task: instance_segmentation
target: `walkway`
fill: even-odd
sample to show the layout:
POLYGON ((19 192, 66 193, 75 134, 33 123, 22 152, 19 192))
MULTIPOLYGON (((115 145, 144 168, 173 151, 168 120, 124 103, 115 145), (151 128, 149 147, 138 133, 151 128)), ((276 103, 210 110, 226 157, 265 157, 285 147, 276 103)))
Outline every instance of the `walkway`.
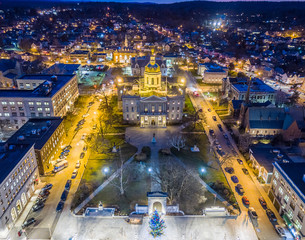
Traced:
POLYGON ((168 140, 170 135, 176 132, 181 130, 177 127, 170 126, 166 128, 148 128, 130 127, 126 129, 125 138, 129 140, 130 143, 137 147, 141 152, 142 147, 147 146, 151 147, 151 153, 150 166, 152 170, 151 175, 151 191, 162 191, 161 187, 160 182, 156 180, 159 174, 159 155, 158 151, 162 148, 168 148, 168 140), (156 142, 152 143, 154 133, 155 135, 156 142))

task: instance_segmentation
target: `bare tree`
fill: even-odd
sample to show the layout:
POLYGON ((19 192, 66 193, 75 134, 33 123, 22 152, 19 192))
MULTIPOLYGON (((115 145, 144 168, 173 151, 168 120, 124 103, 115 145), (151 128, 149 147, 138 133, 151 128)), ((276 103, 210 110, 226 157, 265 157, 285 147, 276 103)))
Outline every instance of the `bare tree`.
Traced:
POLYGON ((244 153, 248 151, 249 150, 249 146, 250 146, 252 142, 252 138, 250 134, 246 133, 245 134, 241 134, 239 137, 239 144, 238 144, 240 151, 244 153))
POLYGON ((130 176, 128 172, 128 170, 126 166, 124 166, 124 160, 121 154, 121 150, 119 146, 119 155, 120 159, 119 170, 119 174, 118 178, 117 178, 110 182, 110 184, 117 188, 120 192, 120 195, 124 195, 125 191, 127 187, 127 183, 129 182, 130 176))
POLYGON ((163 191, 168 194, 168 198, 169 204, 174 204, 172 203, 179 202, 183 198, 187 198, 190 196, 192 198, 197 196, 197 193, 201 201, 205 199, 203 194, 203 190, 201 185, 189 174, 183 166, 178 163, 172 156, 168 156, 163 158, 159 166, 159 170, 155 172, 154 176, 154 180, 160 184, 163 191))
POLYGON ((179 152, 181 148, 185 147, 186 141, 184 137, 179 133, 177 133, 170 136, 169 141, 169 145, 175 148, 176 148, 179 152))

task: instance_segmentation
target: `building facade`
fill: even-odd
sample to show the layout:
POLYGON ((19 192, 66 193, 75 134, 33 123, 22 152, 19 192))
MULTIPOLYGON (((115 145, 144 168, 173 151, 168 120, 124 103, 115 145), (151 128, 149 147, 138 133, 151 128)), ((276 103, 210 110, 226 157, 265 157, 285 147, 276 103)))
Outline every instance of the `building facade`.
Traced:
POLYGON ((283 218, 286 224, 292 233, 294 233, 294 237, 299 231, 304 237, 305 233, 305 174, 304 176, 305 163, 281 163, 275 162, 274 164, 273 177, 271 183, 271 187, 269 191, 269 196, 275 207, 283 218))
POLYGON ((129 96, 122 96, 123 108, 123 119, 130 123, 140 124, 140 127, 166 127, 168 123, 176 123, 182 120, 184 104, 184 96, 164 97, 158 97, 153 95, 149 97, 129 96))
POLYGON ((13 135, 7 140, 7 144, 19 144, 23 143, 32 144, 34 143, 34 148, 38 166, 39 174, 42 175, 53 170, 53 165, 55 164, 55 160, 54 156, 56 151, 65 132, 63 124, 63 119, 59 117, 46 117, 42 118, 32 118, 27 122, 13 135))
POLYGON ((210 63, 199 63, 198 66, 197 74, 201 76, 202 76, 202 80, 204 83, 215 84, 222 84, 222 80, 228 76, 228 69, 226 68, 224 68, 216 64, 210 63))
POLYGON ((60 75, 56 76, 50 75, 26 75, 20 78, 19 86, 24 78, 26 83, 30 79, 33 84, 34 80, 37 80, 37 84, 40 83, 39 86, 32 90, 33 86, 34 85, 30 85, 30 90, 0 90, 0 125, 3 126, 21 127, 29 118, 40 117, 61 116, 59 117, 65 116, 68 111, 70 111, 75 101, 79 95, 77 80, 76 75, 60 75), (42 79, 46 80, 42 83, 41 83, 42 79))
POLYGON ((34 192, 36 186, 39 181, 39 177, 37 163, 34 148, 34 144, 30 145, 25 144, 17 145, 10 145, 6 144, 1 146, 0 155, 1 170, 0 181, 1 179, 0 188, 0 205, 2 209, 0 216, 0 235, 6 236, 8 232, 14 225, 18 218, 19 218, 34 192))

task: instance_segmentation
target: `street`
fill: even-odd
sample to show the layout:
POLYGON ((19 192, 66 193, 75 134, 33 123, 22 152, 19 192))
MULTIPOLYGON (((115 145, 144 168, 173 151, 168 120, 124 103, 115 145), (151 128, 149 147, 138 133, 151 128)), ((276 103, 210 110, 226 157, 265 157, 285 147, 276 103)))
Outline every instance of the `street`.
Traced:
MULTIPOLYGON (((247 166, 246 161, 240 153, 234 141, 219 117, 209 102, 205 100, 204 96, 200 95, 199 97, 192 97, 194 107, 198 110, 199 106, 203 111, 201 116, 205 115, 206 121, 204 125, 206 132, 211 144, 215 147, 214 142, 217 139, 222 148, 222 152, 226 153, 224 162, 221 166, 224 173, 231 188, 234 193, 242 212, 247 214, 249 208, 243 204, 241 196, 236 192, 235 188, 236 184, 231 181, 231 176, 236 175, 245 192, 244 196, 247 196, 250 202, 250 206, 254 208, 258 215, 258 220, 254 220, 253 226, 255 227, 257 234, 260 239, 280 239, 273 226, 259 202, 258 199, 261 195, 265 200, 269 208, 275 213, 279 223, 283 225, 283 222, 267 195, 267 194, 257 180, 251 169, 247 166), (230 143, 239 156, 234 157, 232 150, 227 144, 227 140, 224 138, 223 133, 227 135, 230 143), (235 172, 234 174, 227 173, 224 168, 228 166, 233 167, 235 172), (215 134, 215 140, 209 133, 209 129, 213 129, 215 134), (247 168, 249 172, 249 175, 245 175, 242 170, 242 168, 247 168), (238 163, 237 158, 241 159, 244 163, 242 165, 238 163), (218 124, 221 124, 223 132, 220 131, 218 124), (216 121, 213 120, 212 116, 216 116, 216 121), (209 108, 212 111, 208 111, 209 108)), ((196 89, 196 83, 190 74, 188 74, 188 88, 192 88, 196 89)))

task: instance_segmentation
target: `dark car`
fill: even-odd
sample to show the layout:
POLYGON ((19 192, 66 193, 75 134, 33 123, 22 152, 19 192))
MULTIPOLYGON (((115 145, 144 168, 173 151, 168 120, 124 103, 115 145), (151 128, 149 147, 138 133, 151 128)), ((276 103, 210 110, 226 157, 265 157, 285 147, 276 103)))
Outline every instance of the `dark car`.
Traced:
POLYGON ((53 186, 53 185, 49 183, 50 184, 46 184, 42 189, 43 190, 50 190, 53 186))
POLYGON ((253 207, 249 207, 248 213, 251 218, 253 219, 257 219, 258 217, 258 216, 254 208, 253 207))
POLYGON ((88 147, 87 146, 87 145, 83 147, 83 151, 86 152, 88 147))
POLYGON ((66 190, 64 190, 61 196, 61 200, 64 201, 66 201, 68 193, 68 191, 66 190))
POLYGON ((42 190, 39 194, 40 197, 46 197, 50 194, 49 190, 42 190))
POLYGON ((211 110, 212 109, 208 108, 208 112, 211 112, 211 110))
POLYGON ((244 194, 244 190, 241 184, 237 184, 236 186, 236 190, 239 194, 243 195, 244 194))
POLYGON ((230 167, 226 167, 225 170, 227 172, 230 174, 233 174, 234 172, 234 168, 230 167))
POLYGON ((219 124, 217 125, 220 131, 222 132, 223 130, 221 124, 219 124))
POLYGON ((57 206, 56 208, 56 212, 61 212, 63 210, 64 202, 62 201, 60 201, 57 206))
POLYGON ((212 129, 210 129, 209 132, 211 136, 215 136, 214 130, 212 129))
POLYGON ((70 189, 72 181, 70 179, 68 180, 67 181, 65 185, 65 189, 68 190, 70 189))
POLYGON ((29 219, 25 221, 22 225, 22 229, 23 228, 27 227, 36 222, 36 219, 34 218, 29 218, 29 219))
POLYGON ((197 111, 201 112, 204 110, 200 109, 197 111))
POLYGON ((266 213, 270 221, 275 222, 277 221, 277 219, 274 213, 271 209, 267 208, 269 209, 266 209, 266 213))
POLYGON ((66 146, 63 150, 63 151, 68 150, 69 150, 73 147, 70 145, 66 146))
POLYGON ((249 172, 246 168, 242 168, 242 170, 244 173, 244 174, 248 175, 249 173, 249 172))
POLYGON ((80 159, 83 159, 85 155, 85 153, 83 151, 80 155, 80 159))
POLYGON ((44 203, 43 202, 39 202, 35 204, 32 208, 34 212, 39 210, 43 208, 44 207, 44 203))
POLYGON ((225 139, 229 139, 228 138, 227 134, 224 133, 223 135, 225 139))
POLYGON ((212 116, 212 119, 215 121, 217 121, 216 116, 212 116))
POLYGON ((238 163, 242 165, 243 163, 244 162, 240 159, 237 159, 238 163))
POLYGON ((231 177, 231 179, 234 183, 238 183, 239 181, 237 177, 237 175, 236 177, 235 175, 231 177))
POLYGON ((36 199, 36 203, 44 203, 47 199, 49 197, 46 196, 44 197, 39 197, 36 199))
POLYGON ((245 205, 250 205, 250 203, 247 197, 245 195, 243 198, 242 196, 242 201, 244 204, 245 205))
POLYGON ((259 196, 259 201, 261 205, 264 209, 268 207, 267 206, 266 202, 262 196, 260 198, 259 196))

